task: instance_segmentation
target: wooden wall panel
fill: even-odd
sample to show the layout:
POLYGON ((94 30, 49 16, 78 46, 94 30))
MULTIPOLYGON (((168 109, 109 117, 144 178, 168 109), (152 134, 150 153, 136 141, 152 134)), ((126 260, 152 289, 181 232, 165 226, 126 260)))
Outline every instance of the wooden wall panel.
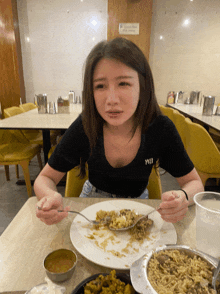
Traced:
POLYGON ((17 12, 16 1, 6 0, 0 0, 0 44, 1 48, 0 53, 0 98, 2 109, 13 106, 18 106, 20 101, 20 97, 22 97, 25 103, 25 96, 23 75, 22 66, 21 53, 19 32, 17 24, 14 28, 14 21, 18 23, 17 16, 17 12), (21 64, 19 64, 18 53, 20 56, 20 60, 21 64), (13 19, 13 10, 15 15, 13 19), (19 38, 19 39, 16 43, 16 38, 19 38))
POLYGON ((144 53, 147 59, 149 59, 150 45, 151 24, 152 14, 152 8, 153 0, 108 0, 108 30, 107 34, 108 40, 112 39, 116 37, 121 36, 126 38, 132 41, 139 46, 144 53), (139 35, 119 35, 119 23, 139 23, 139 35))

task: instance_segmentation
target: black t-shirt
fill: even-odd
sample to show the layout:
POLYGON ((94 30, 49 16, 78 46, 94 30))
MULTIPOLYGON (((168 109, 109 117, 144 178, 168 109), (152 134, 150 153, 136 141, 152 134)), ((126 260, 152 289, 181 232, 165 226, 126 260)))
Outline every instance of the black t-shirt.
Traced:
POLYGON ((194 167, 184 148, 183 144, 174 124, 168 117, 161 115, 156 118, 149 126, 146 132, 141 135, 141 143, 136 156, 132 162, 125 166, 120 168, 113 168, 106 159, 104 149, 103 136, 99 137, 96 145, 90 157, 90 147, 88 138, 85 133, 83 128, 81 114, 72 124, 65 133, 62 139, 49 159, 48 164, 53 168, 62 172, 66 172, 78 165, 79 165, 81 156, 88 164, 89 174, 89 181, 97 188, 106 192, 127 197, 137 197, 141 195, 147 186, 149 177, 153 166, 158 160, 161 167, 175 177, 180 177, 189 173, 194 167))

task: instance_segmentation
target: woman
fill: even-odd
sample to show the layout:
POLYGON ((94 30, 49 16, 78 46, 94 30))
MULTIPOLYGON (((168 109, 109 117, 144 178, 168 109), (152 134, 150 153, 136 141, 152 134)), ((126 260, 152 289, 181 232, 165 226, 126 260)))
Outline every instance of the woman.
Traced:
POLYGON ((115 197, 148 198, 147 185, 149 176, 153 167, 159 162, 160 166, 176 177, 181 189, 163 193, 159 212, 164 220, 168 222, 177 222, 185 216, 188 206, 192 204, 194 194, 203 190, 203 185, 195 169, 184 148, 178 133, 174 125, 167 117, 162 115, 155 96, 153 80, 149 65, 144 55, 138 47, 130 41, 123 38, 117 38, 110 41, 104 41, 97 44, 87 57, 84 78, 83 101, 83 109, 82 113, 66 132, 62 140, 55 150, 48 162, 35 181, 34 189, 39 201, 37 205, 42 208, 36 212, 37 216, 47 224, 57 223, 67 216, 69 207, 65 208, 63 213, 58 213, 57 209, 63 209, 62 196, 56 191, 56 186, 67 171, 79 165, 81 177, 85 175, 85 163, 88 162, 89 180, 85 182, 81 197, 115 197))

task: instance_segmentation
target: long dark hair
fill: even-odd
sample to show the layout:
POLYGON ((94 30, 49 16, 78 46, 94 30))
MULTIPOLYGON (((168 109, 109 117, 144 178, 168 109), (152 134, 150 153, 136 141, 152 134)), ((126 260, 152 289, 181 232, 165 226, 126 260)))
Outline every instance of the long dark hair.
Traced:
MULTIPOLYGON (((132 41, 119 37, 112 40, 99 42, 91 51, 86 60, 84 74, 83 89, 82 102, 83 106, 82 117, 83 126, 90 143, 91 151, 95 147, 98 136, 102 133, 104 121, 97 111, 95 104, 93 90, 93 76, 96 65, 102 58, 113 59, 120 61, 137 72, 139 77, 140 89, 140 96, 138 105, 134 115, 134 123, 132 132, 134 134, 138 126, 141 126, 142 133, 144 133, 150 124, 161 112, 156 99, 152 73, 147 60, 142 51, 132 41)), ((85 162, 81 158, 81 176, 84 175, 83 168, 85 171, 85 162)))

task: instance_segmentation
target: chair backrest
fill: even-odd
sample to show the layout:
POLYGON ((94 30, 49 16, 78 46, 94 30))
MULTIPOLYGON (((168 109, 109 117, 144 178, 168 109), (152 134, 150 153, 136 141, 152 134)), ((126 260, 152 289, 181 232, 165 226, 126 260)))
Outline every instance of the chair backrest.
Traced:
POLYGON ((20 107, 14 106, 13 107, 7 108, 4 109, 4 116, 5 118, 10 117, 15 115, 20 114, 24 112, 20 107))
POLYGON ((13 142, 13 143, 17 142, 18 144, 19 140, 12 134, 14 133, 10 131, 12 130, 8 130, 0 129, 0 145, 3 144, 8 144, 13 142))
POLYGON ((184 145, 185 149, 187 148, 187 143, 188 133, 187 135, 188 130, 187 126, 185 122, 185 116, 180 113, 179 111, 175 110, 173 112, 173 116, 172 120, 176 127, 178 132, 179 133, 184 145))
POLYGON ((187 126, 189 134, 189 140, 187 143, 187 151, 197 170, 204 173, 215 174, 220 174, 220 153, 217 147, 209 134, 204 127, 196 123, 193 123, 189 118, 185 118, 185 122, 187 126))
POLYGON ((82 180, 79 176, 78 178, 79 171, 79 167, 76 167, 74 168, 68 172, 67 171, 66 182, 65 193, 65 197, 79 197, 81 193, 84 183, 88 178, 88 169, 86 169, 86 175, 82 180))
POLYGON ((159 105, 160 109, 164 115, 168 116, 173 122, 173 115, 174 109, 170 107, 162 106, 164 105, 159 105))
MULTIPOLYGON (((24 113, 24 111, 19 107, 13 106, 15 107, 12 107, 4 109, 4 116, 6 120, 9 117, 19 114, 24 113)), ((21 130, 10 130, 16 138, 17 138, 19 142, 24 143, 24 142, 28 143, 29 141, 25 136, 23 131, 21 130)))
POLYGON ((17 143, 21 142, 16 138, 18 137, 14 136, 13 132, 9 130, 6 130, 0 129, 0 145, 3 144, 17 143))
POLYGON ((147 186, 149 193, 149 199, 161 199, 162 191, 161 181, 159 172, 159 168, 154 168, 153 166, 149 179, 148 186, 147 186))
POLYGON ((35 104, 31 103, 23 103, 25 104, 20 104, 19 106, 22 110, 26 112, 27 111, 37 108, 37 106, 35 104))
MULTIPOLYGON (((79 197, 83 187, 84 182, 88 179, 88 172, 87 168, 86 177, 82 179, 81 179, 77 176, 79 173, 79 169, 80 168, 76 167, 75 168, 71 170, 67 173, 66 182, 65 193, 65 197, 79 197)), ((162 190, 160 177, 159 170, 158 168, 155 169, 153 168, 149 178, 149 182, 147 187, 149 192, 149 198, 152 199, 161 199, 162 190)))

